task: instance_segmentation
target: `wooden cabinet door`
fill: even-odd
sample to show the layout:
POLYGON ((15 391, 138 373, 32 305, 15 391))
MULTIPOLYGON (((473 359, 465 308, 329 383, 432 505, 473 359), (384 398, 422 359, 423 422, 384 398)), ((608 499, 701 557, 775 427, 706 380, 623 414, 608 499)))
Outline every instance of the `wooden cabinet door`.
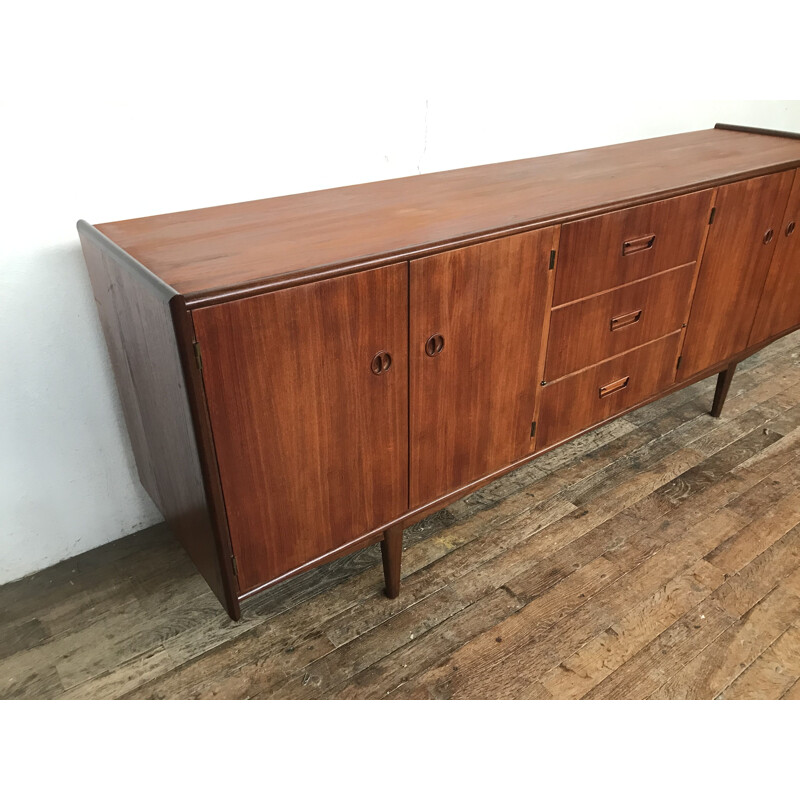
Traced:
POLYGON ((800 230, 796 230, 800 225, 800 170, 797 170, 781 228, 775 231, 776 244, 775 250, 750 337, 749 345, 755 345, 792 328, 800 324, 800 230))
POLYGON ((407 509, 407 267, 404 263, 202 308, 193 313, 196 335, 201 348, 204 383, 234 553, 237 558, 241 594, 340 548, 394 519, 407 509))
POLYGON ((532 451, 531 432, 545 310, 551 290, 550 252, 553 247, 553 227, 444 253, 410 262, 410 324, 409 347, 410 381, 410 506, 419 507, 514 462, 532 451))
POLYGON ((726 185, 719 188, 715 203, 715 215, 709 233, 702 261, 683 348, 678 380, 683 380, 744 350, 747 346, 756 311, 777 239, 778 227, 782 218, 794 173, 787 171, 726 185))

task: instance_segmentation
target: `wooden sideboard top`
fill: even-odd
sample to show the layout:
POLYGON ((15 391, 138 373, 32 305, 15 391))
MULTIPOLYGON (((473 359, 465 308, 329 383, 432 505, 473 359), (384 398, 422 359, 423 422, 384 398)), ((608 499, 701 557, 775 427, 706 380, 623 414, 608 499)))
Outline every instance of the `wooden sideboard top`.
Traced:
POLYGON ((102 224, 96 228, 195 306, 246 296, 262 290, 302 283, 321 274, 336 274, 436 252, 454 244, 466 244, 662 198, 713 185, 800 166, 800 140, 791 137, 724 129, 711 129, 572 152, 241 203, 102 224))

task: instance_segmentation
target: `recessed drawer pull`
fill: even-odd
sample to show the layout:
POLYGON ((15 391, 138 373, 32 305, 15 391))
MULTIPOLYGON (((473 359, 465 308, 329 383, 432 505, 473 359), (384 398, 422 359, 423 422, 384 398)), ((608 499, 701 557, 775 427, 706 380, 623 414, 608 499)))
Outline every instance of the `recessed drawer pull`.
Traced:
POLYGON ((628 386, 629 376, 619 379, 599 388, 599 396, 601 399, 624 389, 628 386))
POLYGON ((654 234, 648 234, 648 235, 635 238, 623 242, 622 249, 623 256, 629 255, 646 250, 652 249, 655 243, 656 235, 654 234))
POLYGON ((632 312, 615 316, 610 319, 610 330, 615 331, 634 324, 640 321, 642 313, 641 308, 639 310, 632 312))
POLYGON ((387 351, 381 351, 373 357, 371 364, 371 369, 374 374, 380 375, 388 371, 391 366, 392 361, 391 356, 387 351))
POLYGON ((440 334, 434 334, 425 342, 425 352, 430 357, 434 357, 440 353, 441 353, 444 347, 444 337, 440 334))

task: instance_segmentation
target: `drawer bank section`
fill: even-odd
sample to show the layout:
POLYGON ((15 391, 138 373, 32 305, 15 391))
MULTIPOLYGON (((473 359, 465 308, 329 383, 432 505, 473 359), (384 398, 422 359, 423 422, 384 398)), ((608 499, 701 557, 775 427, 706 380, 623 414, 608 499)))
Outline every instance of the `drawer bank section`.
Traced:
POLYGON ((375 542, 381 542, 387 595, 399 592, 402 528, 543 452, 629 410, 716 372, 722 373, 714 409, 719 412, 737 360, 800 326, 800 177, 800 140, 793 134, 721 126, 709 130, 554 156, 94 226, 79 222, 80 236, 141 481, 232 618, 239 618, 241 600, 280 581, 375 542))

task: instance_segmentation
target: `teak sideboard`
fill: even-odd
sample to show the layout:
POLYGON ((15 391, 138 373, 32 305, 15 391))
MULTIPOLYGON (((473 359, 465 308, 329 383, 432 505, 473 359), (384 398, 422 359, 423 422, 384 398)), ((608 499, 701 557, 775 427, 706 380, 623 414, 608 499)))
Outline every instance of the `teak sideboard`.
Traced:
POLYGON ((542 453, 632 409, 719 372, 712 414, 719 415, 737 362, 800 324, 800 135, 719 124, 713 129, 557 155, 93 226, 77 224, 142 483, 232 618, 240 618, 240 601, 285 578, 380 540, 388 596, 399 593, 403 527, 542 453))

